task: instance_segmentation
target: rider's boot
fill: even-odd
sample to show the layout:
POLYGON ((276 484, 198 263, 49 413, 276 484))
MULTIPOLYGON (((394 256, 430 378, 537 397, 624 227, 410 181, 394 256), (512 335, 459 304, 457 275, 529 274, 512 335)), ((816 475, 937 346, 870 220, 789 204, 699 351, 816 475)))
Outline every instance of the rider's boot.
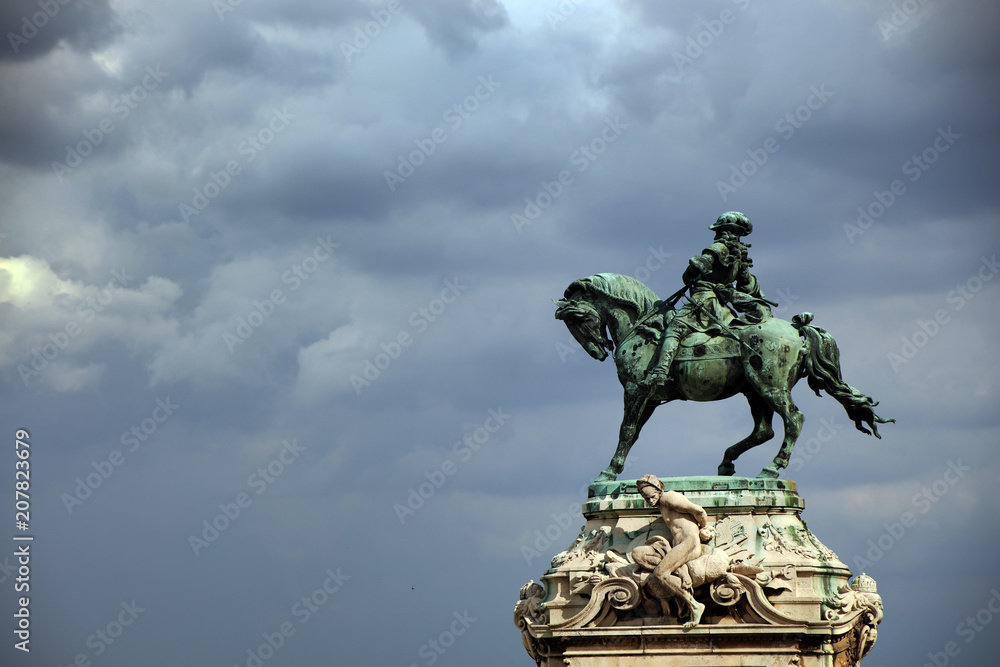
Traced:
POLYGON ((646 389, 651 389, 664 383, 668 376, 671 365, 679 347, 680 340, 689 332, 668 327, 657 353, 657 361, 653 368, 640 383, 640 386, 646 389))

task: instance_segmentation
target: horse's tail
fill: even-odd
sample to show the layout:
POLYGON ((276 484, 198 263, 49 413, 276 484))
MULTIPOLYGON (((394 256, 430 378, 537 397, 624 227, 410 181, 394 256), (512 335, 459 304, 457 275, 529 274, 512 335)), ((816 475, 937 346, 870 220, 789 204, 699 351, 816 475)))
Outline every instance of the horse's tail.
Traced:
POLYGON ((894 423, 895 419, 886 419, 878 416, 873 408, 879 403, 843 381, 840 366, 839 350, 834 338, 823 329, 809 324, 813 318, 812 313, 803 313, 792 318, 792 324, 805 341, 804 367, 810 388, 819 396, 821 389, 838 400, 844 407, 850 419, 854 421, 857 429, 869 435, 873 434, 880 439, 876 424, 885 423, 894 423), (866 429, 862 424, 867 424, 871 430, 866 429))

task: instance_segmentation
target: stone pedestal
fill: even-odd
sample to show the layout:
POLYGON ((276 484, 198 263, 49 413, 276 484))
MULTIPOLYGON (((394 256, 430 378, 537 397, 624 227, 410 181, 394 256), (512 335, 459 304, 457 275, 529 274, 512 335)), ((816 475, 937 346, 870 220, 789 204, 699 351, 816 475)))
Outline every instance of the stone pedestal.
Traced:
POLYGON ((728 477, 663 478, 665 490, 674 490, 706 510, 714 536, 701 546, 700 556, 685 565, 689 593, 706 608, 698 624, 692 624, 689 606, 657 589, 646 559, 633 559, 635 547, 645 547, 636 554, 669 551, 671 534, 660 513, 639 494, 635 480, 591 484, 583 512, 586 523, 573 545, 555 557, 539 583, 530 582, 523 587, 513 615, 529 654, 540 667, 651 667, 655 665, 694 667, 839 667, 858 664, 874 643, 883 610, 872 579, 862 573, 850 583, 851 571, 809 531, 799 516, 805 505, 791 480, 728 477))

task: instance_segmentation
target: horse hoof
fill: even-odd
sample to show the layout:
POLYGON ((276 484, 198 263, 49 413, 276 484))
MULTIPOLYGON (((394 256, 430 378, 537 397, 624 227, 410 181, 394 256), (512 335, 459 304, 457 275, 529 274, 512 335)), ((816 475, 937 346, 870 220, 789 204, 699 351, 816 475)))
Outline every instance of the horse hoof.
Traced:
POLYGON ((772 464, 764 468, 757 476, 757 478, 766 479, 774 479, 778 478, 779 474, 778 467, 772 464))
POLYGON ((617 477, 616 473, 615 473, 608 469, 604 469, 596 479, 595 482, 603 482, 616 481, 617 477))
POLYGON ((733 476, 735 473, 735 466, 731 463, 723 463, 718 466, 718 476, 733 476))

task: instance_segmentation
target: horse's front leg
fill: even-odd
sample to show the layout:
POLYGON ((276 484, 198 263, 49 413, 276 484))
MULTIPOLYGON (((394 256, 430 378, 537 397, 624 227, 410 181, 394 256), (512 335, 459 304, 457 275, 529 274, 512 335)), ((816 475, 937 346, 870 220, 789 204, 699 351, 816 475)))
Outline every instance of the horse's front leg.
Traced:
POLYGON ((613 481, 624 468, 625 460, 640 431, 642 426, 648 418, 651 410, 647 411, 646 407, 650 392, 629 381, 625 386, 623 419, 620 429, 618 446, 609 466, 602 471, 596 481, 613 481))

